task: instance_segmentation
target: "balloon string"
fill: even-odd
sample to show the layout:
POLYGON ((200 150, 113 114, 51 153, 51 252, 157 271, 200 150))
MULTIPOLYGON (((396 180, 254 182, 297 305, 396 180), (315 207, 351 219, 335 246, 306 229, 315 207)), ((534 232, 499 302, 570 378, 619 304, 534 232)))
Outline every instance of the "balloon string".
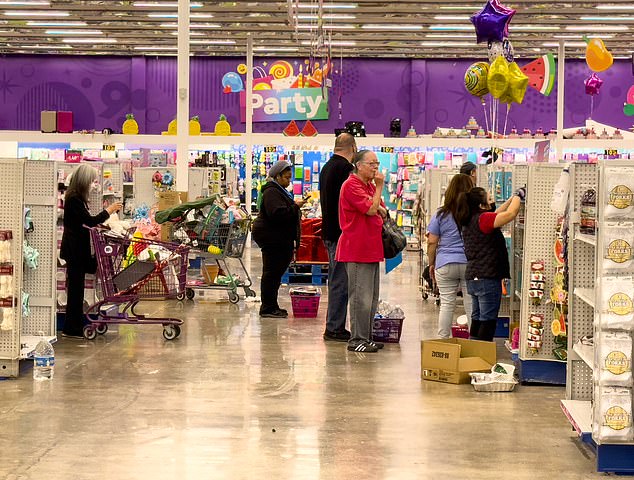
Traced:
POLYGON ((594 99, 594 95, 591 95, 591 109, 589 118, 591 121, 593 113, 594 99))
POLYGON ((484 99, 484 97, 482 97, 482 104, 484 112, 485 122, 486 131, 488 134, 489 128, 489 124, 488 120, 486 103, 484 99))
POLYGON ((507 106, 506 116, 505 119, 504 126, 503 137, 507 136, 506 135, 508 120, 508 119, 511 106, 510 102, 507 106))

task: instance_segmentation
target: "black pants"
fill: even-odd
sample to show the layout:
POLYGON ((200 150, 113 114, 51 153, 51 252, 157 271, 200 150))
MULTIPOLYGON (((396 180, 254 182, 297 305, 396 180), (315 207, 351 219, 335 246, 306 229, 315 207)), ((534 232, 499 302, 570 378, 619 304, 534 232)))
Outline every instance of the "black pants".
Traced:
POLYGON ((282 277, 292 260, 293 250, 292 246, 278 246, 272 247, 262 248, 263 270, 261 280, 261 304, 260 313, 271 313, 279 308, 278 301, 278 293, 282 277))
POLYGON ((87 272, 87 266, 80 261, 67 261, 66 278, 67 301, 63 332, 69 335, 82 335, 85 318, 83 309, 85 276, 87 272))

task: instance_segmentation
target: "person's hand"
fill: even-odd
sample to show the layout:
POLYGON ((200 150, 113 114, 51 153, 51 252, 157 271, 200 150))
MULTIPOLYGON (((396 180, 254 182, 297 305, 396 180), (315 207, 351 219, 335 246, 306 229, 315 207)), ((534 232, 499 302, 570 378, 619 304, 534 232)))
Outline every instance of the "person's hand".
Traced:
POLYGON ((302 198, 302 199, 295 200, 295 204, 299 207, 303 207, 306 202, 306 200, 302 198))
POLYGON ((107 211, 109 215, 111 215, 116 212, 120 211, 123 207, 123 204, 120 202, 114 202, 106 208, 106 212, 107 211))
POLYGON ((385 177, 381 172, 377 172, 374 177, 374 181, 376 186, 379 187, 383 187, 385 179, 385 177))
POLYGON ((520 187, 514 194, 514 195, 519 197, 521 201, 525 201, 526 195, 527 194, 526 189, 525 187, 520 187))
POLYGON ((387 217, 387 210, 383 206, 379 206, 378 208, 378 212, 380 216, 384 219, 387 217))
POLYGON ((431 278, 433 283, 435 284, 436 283, 435 274, 435 267, 432 265, 431 264, 429 268, 430 278, 431 278))

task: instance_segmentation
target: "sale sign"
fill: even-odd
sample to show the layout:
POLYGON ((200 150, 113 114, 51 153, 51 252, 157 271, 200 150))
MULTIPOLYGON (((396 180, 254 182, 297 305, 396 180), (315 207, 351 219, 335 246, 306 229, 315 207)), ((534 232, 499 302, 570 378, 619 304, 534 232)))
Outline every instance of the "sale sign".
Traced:
MULTIPOLYGON (((317 120, 328 119, 328 102, 327 89, 317 88, 289 88, 280 90, 256 90, 252 91, 253 122, 262 122, 296 120, 317 120)), ((243 89, 240 94, 241 121, 246 122, 246 93, 243 89)))

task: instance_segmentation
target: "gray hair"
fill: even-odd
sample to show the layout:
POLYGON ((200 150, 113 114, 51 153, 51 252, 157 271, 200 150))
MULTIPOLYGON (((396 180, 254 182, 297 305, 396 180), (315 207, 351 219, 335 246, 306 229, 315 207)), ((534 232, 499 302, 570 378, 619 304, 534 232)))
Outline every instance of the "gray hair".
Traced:
POLYGON ((363 161, 365 156, 373 151, 365 149, 357 152, 354 157, 353 160, 354 171, 357 172, 358 170, 358 163, 363 161))
POLYGON ((72 172, 68 188, 66 192, 66 196, 75 195, 80 197, 86 202, 88 202, 90 192, 92 184, 98 176, 97 170, 88 164, 81 164, 77 169, 72 172))

